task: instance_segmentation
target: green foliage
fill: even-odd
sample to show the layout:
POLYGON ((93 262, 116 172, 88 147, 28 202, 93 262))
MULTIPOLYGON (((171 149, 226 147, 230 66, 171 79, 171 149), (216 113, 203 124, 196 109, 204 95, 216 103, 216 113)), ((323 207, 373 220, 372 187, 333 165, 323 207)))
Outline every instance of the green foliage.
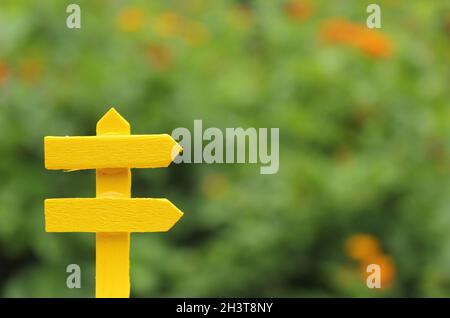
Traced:
POLYGON ((0 247, 0 295, 7 297, 94 296, 95 243, 93 234, 73 233, 52 234, 44 232, 43 198, 95 196, 94 171, 63 173, 43 169, 43 136, 48 135, 93 135, 96 121, 113 105, 131 122, 133 133, 170 133, 175 127, 193 127, 193 119, 202 119, 204 127, 280 127, 280 171, 274 175, 259 175, 259 164, 212 165, 186 164, 163 169, 133 171, 133 196, 170 198, 186 215, 169 233, 132 234, 131 251, 132 297, 213 296, 445 296, 450 292, 450 116, 449 69, 450 9, 447 1, 382 1, 382 32, 393 45, 393 53, 386 58, 371 57, 356 48, 325 42, 320 33, 325 21, 338 17, 365 24, 367 1, 311 1, 311 15, 297 16, 284 1, 134 1, 107 1, 79 1, 83 28, 71 30, 65 26, 67 4, 63 1, 0 1, 0 247), (345 253, 345 239, 356 233, 369 233, 378 239, 384 252, 391 257, 396 270, 391 287, 380 291, 367 289, 358 264, 345 253), (75 263, 82 267, 82 289, 66 289, 66 265, 75 263))

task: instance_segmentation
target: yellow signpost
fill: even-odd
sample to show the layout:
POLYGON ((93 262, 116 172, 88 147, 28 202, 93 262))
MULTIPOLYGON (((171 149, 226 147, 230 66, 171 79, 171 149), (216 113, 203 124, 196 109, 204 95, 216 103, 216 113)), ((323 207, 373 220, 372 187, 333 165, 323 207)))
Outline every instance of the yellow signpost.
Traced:
POLYGON ((130 292, 129 263, 130 232, 166 232, 184 215, 169 200, 163 199, 131 198, 131 168, 148 168, 167 167, 173 160, 172 156, 179 153, 182 149, 169 135, 130 135, 130 124, 113 107, 97 122, 97 136, 77 137, 44 137, 45 169, 57 170, 62 169, 67 170, 96 169, 96 198, 45 199, 45 228, 47 232, 96 232, 96 297, 129 297, 130 292))

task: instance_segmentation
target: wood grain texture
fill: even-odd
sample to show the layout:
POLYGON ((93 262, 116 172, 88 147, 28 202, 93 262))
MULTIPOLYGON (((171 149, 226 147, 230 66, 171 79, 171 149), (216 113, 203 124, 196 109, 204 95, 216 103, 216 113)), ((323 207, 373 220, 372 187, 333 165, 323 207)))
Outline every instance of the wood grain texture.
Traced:
POLYGON ((57 199, 49 199, 45 200, 45 204, 46 232, 164 232, 169 230, 181 217, 183 213, 167 199, 131 198, 116 198, 100 197, 98 198, 79 198, 57 199))
POLYGON ((64 169, 71 170, 115 168, 151 168, 166 167, 171 163, 173 159, 182 149, 180 145, 168 134, 160 134, 158 135, 113 135, 70 137, 53 137, 49 136, 44 138, 45 156, 45 168, 52 170, 64 169))

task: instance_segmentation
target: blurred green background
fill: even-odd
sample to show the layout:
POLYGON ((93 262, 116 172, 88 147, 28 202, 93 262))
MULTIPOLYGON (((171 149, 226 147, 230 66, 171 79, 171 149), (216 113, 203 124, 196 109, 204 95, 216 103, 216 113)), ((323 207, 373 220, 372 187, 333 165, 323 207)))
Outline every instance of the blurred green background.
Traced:
POLYGON ((151 1, 79 0, 82 28, 70 30, 66 26, 66 8, 72 1, 0 1, 0 295, 4 297, 94 297, 95 234, 44 232, 43 199, 62 197, 93 197, 95 193, 95 171, 64 172, 43 169, 43 137, 47 135, 94 135, 96 121, 113 105, 131 124, 133 133, 170 133, 175 127, 193 128, 193 119, 203 119, 203 127, 280 127, 280 170, 275 175, 259 175, 260 164, 172 164, 169 168, 133 170, 133 197, 167 197, 186 214, 169 233, 132 234, 131 248, 132 297, 245 296, 311 297, 450 296, 450 111, 449 72, 450 8, 448 0, 375 1, 382 6, 382 29, 376 31, 365 28, 367 5, 374 1, 303 1, 209 1, 205 0, 151 1), (382 268, 382 290, 367 289, 365 285, 365 263, 378 262, 382 268), (82 266, 82 289, 66 288, 66 266, 73 263, 82 266))

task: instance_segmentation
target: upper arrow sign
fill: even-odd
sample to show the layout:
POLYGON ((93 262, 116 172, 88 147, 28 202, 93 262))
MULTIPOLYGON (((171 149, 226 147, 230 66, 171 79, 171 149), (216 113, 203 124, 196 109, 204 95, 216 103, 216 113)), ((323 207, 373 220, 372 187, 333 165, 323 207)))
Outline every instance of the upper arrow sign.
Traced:
POLYGON ((109 135, 78 137, 45 137, 44 141, 45 151, 45 167, 52 170, 63 169, 71 170, 92 169, 117 168, 151 168, 166 167, 172 162, 174 157, 181 152, 182 148, 170 135, 164 134, 158 135, 109 135))

